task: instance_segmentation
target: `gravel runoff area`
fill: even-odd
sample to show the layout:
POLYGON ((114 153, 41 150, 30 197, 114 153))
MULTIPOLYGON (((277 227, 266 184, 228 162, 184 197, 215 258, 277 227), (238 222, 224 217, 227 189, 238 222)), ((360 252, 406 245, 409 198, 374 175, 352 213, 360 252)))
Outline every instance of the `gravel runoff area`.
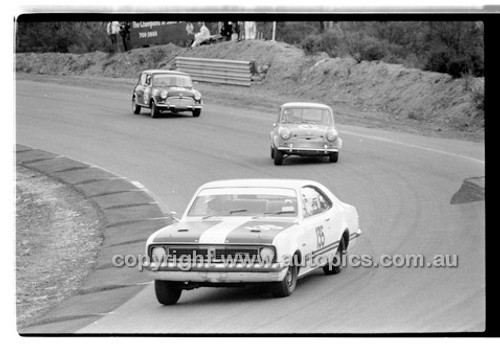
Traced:
POLYGON ((16 261, 17 325, 19 330, 36 322, 54 307, 77 292, 89 273, 94 267, 98 249, 102 242, 103 219, 99 210, 79 193, 69 186, 44 175, 21 166, 17 166, 16 191, 16 261))

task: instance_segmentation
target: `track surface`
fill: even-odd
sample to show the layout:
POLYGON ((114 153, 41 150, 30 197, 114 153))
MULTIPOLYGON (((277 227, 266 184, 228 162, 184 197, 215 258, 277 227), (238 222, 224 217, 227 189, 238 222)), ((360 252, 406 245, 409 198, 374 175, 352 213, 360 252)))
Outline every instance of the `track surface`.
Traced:
POLYGON ((97 90, 18 80, 16 99, 16 142, 54 152, 100 166, 133 180, 138 180, 154 193, 171 209, 181 213, 197 186, 211 180, 237 178, 306 178, 322 182, 342 199, 358 208, 363 235, 348 253, 359 255, 424 255, 429 259, 438 254, 457 254, 460 261, 457 268, 413 268, 405 267, 373 268, 349 267, 337 276, 326 276, 320 271, 300 281, 296 291, 290 298, 274 299, 261 287, 228 289, 204 288, 184 292, 177 306, 163 307, 156 302, 151 284, 125 304, 95 323, 82 329, 81 333, 354 333, 482 331, 485 325, 485 201, 474 201, 467 193, 452 201, 466 178, 484 176, 484 144, 424 137, 342 125, 337 126, 345 144, 338 164, 331 164, 320 158, 304 159, 290 158, 280 167, 274 166, 269 157, 268 133, 276 115, 253 111, 219 106, 207 100, 201 118, 191 118, 189 114, 150 119, 146 110, 140 115, 132 115, 130 108, 130 95, 111 90, 97 90))

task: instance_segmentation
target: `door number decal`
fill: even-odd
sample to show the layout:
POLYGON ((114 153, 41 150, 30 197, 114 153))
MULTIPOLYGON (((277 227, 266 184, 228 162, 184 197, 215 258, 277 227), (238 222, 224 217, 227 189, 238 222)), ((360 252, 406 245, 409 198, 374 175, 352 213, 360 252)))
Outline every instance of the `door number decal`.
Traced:
POLYGON ((317 247, 318 249, 324 246, 325 244, 325 236, 323 230, 323 225, 320 225, 315 228, 317 239, 317 247))

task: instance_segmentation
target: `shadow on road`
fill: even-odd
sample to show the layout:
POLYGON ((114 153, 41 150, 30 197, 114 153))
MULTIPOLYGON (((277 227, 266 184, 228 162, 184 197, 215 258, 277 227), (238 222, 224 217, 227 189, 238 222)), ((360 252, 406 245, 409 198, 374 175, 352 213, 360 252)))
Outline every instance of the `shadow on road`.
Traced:
POLYGON ((473 177, 464 179, 463 183, 460 189, 452 196, 450 204, 463 204, 485 200, 485 176, 482 177, 473 177))

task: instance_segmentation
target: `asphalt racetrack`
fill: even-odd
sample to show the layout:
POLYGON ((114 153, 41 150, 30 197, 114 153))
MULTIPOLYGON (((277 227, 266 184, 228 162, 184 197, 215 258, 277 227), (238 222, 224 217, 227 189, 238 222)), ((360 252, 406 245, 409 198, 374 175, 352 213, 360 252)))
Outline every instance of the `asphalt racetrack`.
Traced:
POLYGON ((325 276, 321 270, 299 281, 297 289, 290 297, 275 299, 262 287, 236 288, 202 288, 184 292, 176 306, 161 306, 156 300, 152 283, 126 303, 96 322, 81 329, 79 333, 339 333, 457 332, 483 331, 485 327, 485 203, 472 184, 485 177, 484 144, 435 138, 343 125, 337 126, 344 143, 338 163, 330 163, 324 158, 288 158, 278 168, 269 157, 269 133, 276 114, 233 107, 222 107, 207 99, 200 118, 192 118, 189 113, 176 115, 164 114, 158 119, 149 118, 149 109, 138 115, 131 114, 130 93, 106 89, 93 89, 19 80, 16 87, 16 142, 56 153, 99 166, 143 184, 171 209, 181 214, 197 187, 211 180, 241 178, 296 178, 317 180, 330 188, 340 199, 357 207, 363 234, 349 251, 349 255, 371 255, 375 260, 383 255, 424 255, 428 261, 436 255, 458 255, 458 267, 348 267, 337 276, 325 276))

